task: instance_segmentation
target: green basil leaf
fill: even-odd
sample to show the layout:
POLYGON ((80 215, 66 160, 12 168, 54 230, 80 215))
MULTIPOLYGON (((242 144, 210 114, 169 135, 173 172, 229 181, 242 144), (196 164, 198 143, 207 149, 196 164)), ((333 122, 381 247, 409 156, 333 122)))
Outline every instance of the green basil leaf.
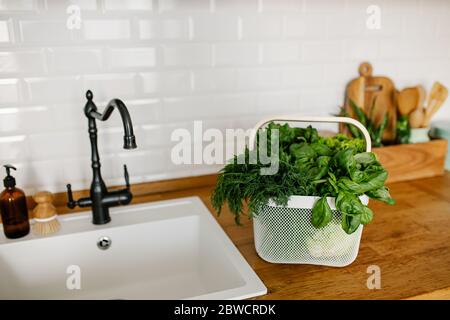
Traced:
POLYGON ((354 156, 356 163, 366 166, 373 164, 377 162, 377 159, 375 154, 371 152, 363 152, 355 155, 354 156))
POLYGON ((388 188, 387 188, 383 186, 383 187, 380 188, 375 190, 369 191, 366 193, 369 197, 386 203, 392 205, 394 205, 396 202, 390 195, 388 188))
POLYGON ((319 143, 312 143, 311 146, 318 156, 330 156, 334 153, 332 151, 327 145, 319 143))
POLYGON ((327 156, 321 156, 317 158, 317 163, 318 167, 328 167, 331 159, 331 157, 327 156))
POLYGON ((361 223, 361 220, 359 215, 349 215, 345 213, 342 213, 342 218, 341 225, 343 229, 347 234, 351 234, 355 232, 358 228, 361 223))
POLYGON ((350 172, 350 176, 351 180, 358 183, 363 181, 365 177, 365 175, 363 171, 359 170, 353 170, 350 172))
POLYGON ((295 158, 305 160, 309 160, 315 158, 317 155, 313 148, 309 145, 304 143, 305 144, 295 144, 291 145, 290 150, 291 153, 293 154, 295 158))
POLYGON ((348 192, 339 192, 338 196, 336 200, 336 207, 340 212, 342 216, 342 226, 345 231, 349 234, 353 233, 358 228, 359 224, 366 224, 370 222, 373 217, 373 213, 371 209, 361 203, 360 199, 353 194, 348 192))
POLYGON ((332 218, 332 211, 329 205, 328 204, 326 197, 325 196, 316 201, 312 210, 312 219, 311 221, 314 227, 319 228, 325 227, 331 220, 332 218))
POLYGON ((348 148, 337 152, 333 158, 336 165, 338 167, 345 171, 346 173, 350 173, 356 166, 356 162, 353 156, 353 150, 352 148, 348 148))
POLYGON ((372 174, 365 178, 364 181, 358 183, 358 182, 353 181, 347 177, 343 177, 339 179, 338 183, 338 187, 344 191, 351 192, 357 194, 363 194, 369 191, 378 189, 383 187, 384 183, 387 178, 387 171, 380 171, 372 174))
POLYGON ((371 209, 366 206, 363 205, 362 210, 362 211, 360 214, 360 220, 361 224, 367 224, 371 222, 373 218, 373 213, 371 209))

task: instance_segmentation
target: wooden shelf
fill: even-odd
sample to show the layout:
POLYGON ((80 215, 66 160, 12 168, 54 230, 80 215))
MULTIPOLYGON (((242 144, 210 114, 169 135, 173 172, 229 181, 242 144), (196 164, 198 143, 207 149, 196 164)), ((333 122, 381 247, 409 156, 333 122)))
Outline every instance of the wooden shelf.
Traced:
POLYGON ((388 182, 395 182, 406 181, 436 176, 442 176, 444 173, 444 168, 447 151, 447 140, 440 139, 424 143, 408 144, 390 146, 379 148, 374 148, 373 151, 376 155, 389 174, 388 178, 388 182))

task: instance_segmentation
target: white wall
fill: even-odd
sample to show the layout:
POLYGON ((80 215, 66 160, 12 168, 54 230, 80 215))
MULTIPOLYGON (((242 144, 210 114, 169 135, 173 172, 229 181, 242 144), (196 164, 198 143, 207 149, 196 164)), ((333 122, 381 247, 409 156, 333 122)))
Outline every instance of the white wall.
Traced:
MULTIPOLYGON (((387 1, 239 0, 0 0, 0 163, 14 163, 20 170, 17 174, 19 184, 29 192, 44 188, 53 191, 63 191, 67 182, 72 182, 76 188, 87 188, 90 182, 89 149, 86 119, 82 112, 85 90, 91 88, 100 111, 110 98, 118 97, 125 101, 133 118, 139 147, 136 151, 122 150, 122 130, 118 114, 114 114, 107 123, 99 124, 101 137, 99 142, 105 180, 114 184, 122 183, 122 163, 127 163, 134 182, 146 181, 214 172, 219 167, 202 165, 176 166, 170 162, 170 134, 175 127, 192 127, 192 120, 205 120, 205 126, 218 128, 249 127, 268 114, 298 112, 321 115, 335 113, 342 102, 345 84, 357 74, 358 64, 363 60, 371 60, 376 74, 391 76, 398 88, 422 83, 428 90, 435 79, 450 87, 450 1, 387 1), (82 28, 71 30, 67 28, 67 8, 73 2, 81 7, 82 28), (373 3, 381 8, 381 30, 371 30, 366 27, 367 7, 373 3)), ((448 101, 437 117, 450 119, 450 107, 448 101)))

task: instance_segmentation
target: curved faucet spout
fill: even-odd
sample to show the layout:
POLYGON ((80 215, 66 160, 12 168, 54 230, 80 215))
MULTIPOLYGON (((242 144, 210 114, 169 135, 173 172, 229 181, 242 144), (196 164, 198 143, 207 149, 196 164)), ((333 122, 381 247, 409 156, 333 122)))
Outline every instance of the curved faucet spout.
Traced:
POLYGON ((120 99, 112 99, 108 104, 104 110, 103 113, 99 113, 94 103, 92 102, 93 96, 92 92, 89 89, 86 94, 86 97, 88 100, 85 111, 86 115, 97 120, 104 121, 108 120, 114 109, 118 109, 119 113, 120 113, 124 129, 124 149, 133 149, 137 148, 135 136, 134 135, 132 123, 130 115, 126 106, 120 99))

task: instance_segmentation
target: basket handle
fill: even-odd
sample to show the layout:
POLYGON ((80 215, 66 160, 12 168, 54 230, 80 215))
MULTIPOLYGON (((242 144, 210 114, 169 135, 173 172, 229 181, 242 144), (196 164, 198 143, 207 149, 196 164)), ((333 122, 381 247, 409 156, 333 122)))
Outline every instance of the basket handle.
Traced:
POLYGON ((344 123, 353 125, 357 127, 362 133, 364 137, 366 144, 366 151, 369 152, 371 151, 371 139, 369 133, 363 124, 356 120, 352 118, 346 117, 326 117, 304 116, 290 115, 288 116, 277 116, 265 119, 257 123, 254 128, 250 137, 249 144, 252 149, 255 145, 255 141, 258 130, 267 124, 274 121, 281 122, 279 121, 290 122, 305 122, 328 123, 344 123))

